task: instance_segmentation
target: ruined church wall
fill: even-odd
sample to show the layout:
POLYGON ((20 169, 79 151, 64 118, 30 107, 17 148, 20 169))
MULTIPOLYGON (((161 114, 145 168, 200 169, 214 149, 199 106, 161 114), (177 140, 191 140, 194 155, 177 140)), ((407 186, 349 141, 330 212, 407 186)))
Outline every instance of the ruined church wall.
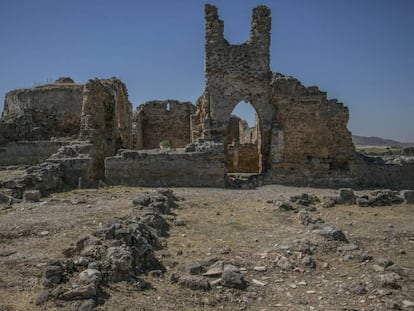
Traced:
POLYGON ((169 186, 182 187, 224 187, 225 183, 224 179, 225 171, 223 154, 222 150, 218 151, 202 152, 168 152, 152 150, 141 151, 131 150, 125 150, 116 156, 106 158, 105 163, 105 167, 106 183, 113 185, 141 186, 148 187, 165 187, 169 186))
POLYGON ((82 103, 82 99, 83 85, 71 83, 55 83, 28 89, 21 89, 10 91, 5 95, 4 108, 0 122, 0 144, 4 144, 11 141, 32 140, 46 140, 52 137, 65 137, 77 135, 79 131, 80 118, 82 103))
POLYGON ((256 174, 260 172, 260 160, 258 150, 258 145, 251 143, 240 144, 236 143, 229 146, 227 150, 227 156, 226 154, 227 162, 227 172, 230 173, 256 173, 256 174))
POLYGON ((276 183, 287 181, 292 183, 296 180, 305 184, 316 184, 320 181, 328 181, 336 176, 346 179, 349 174, 349 167, 355 157, 355 149, 352 142, 351 133, 346 129, 349 116, 348 108, 334 100, 328 100, 325 92, 321 92, 317 87, 305 87, 296 79, 275 73, 271 84, 272 102, 277 111, 276 121, 273 126, 272 143, 272 182, 276 183))
POLYGON ((258 6, 253 10, 250 37, 245 43, 238 45, 230 45, 224 37, 224 24, 218 17, 217 8, 206 4, 205 11, 206 24, 205 41, 205 64, 206 90, 208 94, 209 108, 209 115, 211 119, 212 135, 214 139, 223 138, 228 120, 234 107, 242 100, 249 102, 254 106, 258 114, 262 116, 263 131, 270 129, 271 120, 274 116, 273 107, 268 105, 269 101, 270 63, 270 33, 271 23, 270 10, 264 6, 258 6))
POLYGON ((83 93, 83 100, 80 131, 79 139, 90 141, 94 147, 91 155, 92 159, 92 163, 90 173, 90 179, 97 181, 104 178, 104 159, 109 156, 116 154, 117 150, 123 148, 129 148, 132 146, 131 131, 132 106, 128 99, 128 93, 125 85, 117 78, 101 79, 89 80, 85 85, 83 93))
POLYGON ((181 102, 174 100, 166 100, 164 101, 150 101, 140 105, 134 113, 133 120, 133 125, 134 149, 154 149, 159 148, 160 141, 167 140, 171 140, 173 148, 180 148, 184 147, 191 142, 191 124, 190 117, 196 112, 196 108, 191 102, 181 102))

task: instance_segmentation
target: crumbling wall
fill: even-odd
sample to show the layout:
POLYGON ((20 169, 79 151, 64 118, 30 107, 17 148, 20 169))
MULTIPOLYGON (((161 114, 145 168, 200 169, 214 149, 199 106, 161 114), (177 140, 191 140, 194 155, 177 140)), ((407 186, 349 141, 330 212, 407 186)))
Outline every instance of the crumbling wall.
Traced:
POLYGON ((106 158, 105 163, 106 182, 113 185, 143 186, 154 187, 174 186, 179 187, 225 187, 225 176, 223 145, 211 145, 205 149, 195 150, 190 152, 153 150, 138 151, 134 150, 123 150, 116 156, 106 158))
POLYGON ((195 113, 196 108, 191 102, 180 102, 176 100, 167 100, 163 101, 150 101, 140 105, 134 113, 133 120, 133 125, 134 149, 152 149, 159 148, 160 141, 170 140, 173 148, 180 148, 184 147, 191 142, 191 135, 190 116, 195 113))
POLYGON ((259 140, 258 126, 259 121, 256 115, 256 122, 255 126, 251 127, 250 128, 248 124, 245 120, 241 120, 239 124, 240 142, 241 143, 257 143, 259 140))
POLYGON ((26 141, 24 142, 13 142, 7 143, 4 147, 0 147, 0 166, 18 165, 25 164, 29 164, 33 165, 45 160, 54 153, 56 153, 61 146, 65 144, 65 142, 57 141, 26 141))
POLYGON ((90 80, 84 85, 80 132, 79 138, 83 140, 89 140, 94 147, 91 156, 93 160, 90 173, 90 179, 95 180, 104 179, 104 161, 105 157, 113 156, 121 148, 131 148, 132 144, 131 133, 131 126, 132 106, 128 99, 128 95, 126 87, 119 79, 113 78, 109 79, 100 79, 90 80))
POLYGON ((225 153, 226 153, 226 167, 228 173, 253 173, 257 174, 261 172, 261 165, 258 141, 257 140, 257 128, 255 127, 249 128, 247 122, 236 116, 231 116, 228 123, 226 140, 227 142, 225 153))
POLYGON ((206 84, 204 93, 197 103, 197 112, 193 118, 193 141, 200 137, 204 139, 209 139, 226 143, 231 143, 226 141, 227 127, 232 112, 236 105, 241 101, 249 102, 255 109, 260 119, 259 127, 260 135, 260 140, 259 144, 265 168, 269 168, 271 125, 276 113, 274 107, 270 104, 269 91, 269 85, 271 76, 270 67, 270 33, 271 23, 270 10, 264 6, 259 6, 254 9, 252 16, 250 37, 245 43, 238 45, 230 45, 224 37, 224 25, 218 16, 216 7, 206 4, 205 9, 206 28, 205 33, 205 70, 206 84))
POLYGON ((351 137, 351 133, 346 129, 349 116, 348 108, 334 100, 328 100, 325 92, 321 92, 317 87, 305 87, 296 79, 276 73, 273 77, 271 85, 272 102, 275 106, 277 111, 277 122, 273 124, 272 143, 272 162, 273 174, 272 179, 273 183, 288 181, 295 183, 311 184, 320 177, 325 178, 338 173, 349 174, 349 164, 355 159, 355 150, 351 137))
POLYGON ((358 153, 355 161, 349 165, 351 172, 354 177, 354 182, 352 186, 356 186, 364 188, 377 188, 400 189, 414 189, 414 158, 410 157, 401 161, 397 161, 397 163, 391 163, 384 161, 384 158, 367 156, 358 153))
POLYGON ((239 142, 240 142, 240 125, 239 125, 242 120, 239 117, 235 116, 231 116, 228 123, 227 130, 226 140, 228 143, 239 142))
POLYGON ((210 96, 207 89, 203 94, 197 99, 196 106, 196 110, 195 114, 190 117, 191 125, 191 142, 194 143, 198 140, 196 139, 211 140, 211 127, 210 104, 210 96))
POLYGON ((226 165, 228 173, 253 173, 257 174, 260 173, 260 158, 257 144, 249 143, 240 144, 238 143, 234 143, 229 145, 228 144, 226 157, 227 165, 226 165))
POLYGON ((82 102, 82 95, 83 85, 79 84, 75 84, 72 80, 58 80, 54 83, 40 86, 28 89, 21 89, 10 91, 5 95, 4 108, 0 122, 0 145, 4 145, 8 142, 15 141, 30 140, 47 140, 53 137, 68 137, 78 135, 82 102))

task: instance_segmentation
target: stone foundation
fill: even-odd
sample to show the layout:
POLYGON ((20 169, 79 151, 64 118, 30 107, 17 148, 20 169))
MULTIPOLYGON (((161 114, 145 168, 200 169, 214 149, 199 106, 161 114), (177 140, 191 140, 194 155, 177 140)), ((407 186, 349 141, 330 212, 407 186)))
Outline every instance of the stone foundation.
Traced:
POLYGON ((0 166, 19 165, 23 165, 28 164, 33 165, 41 162, 49 158, 52 154, 57 152, 62 145, 67 144, 67 142, 53 141, 22 141, 18 142, 11 142, 7 143, 4 147, 0 147, 0 166))
POLYGON ((182 187, 225 187, 225 179, 224 154, 221 145, 208 150, 199 152, 169 151, 143 150, 144 151, 125 150, 121 151, 117 156, 105 158, 105 167, 106 183, 113 185, 119 185, 157 187, 165 187, 169 186, 182 187))
POLYGON ((384 163, 383 159, 377 158, 366 157, 359 155, 358 160, 351 167, 352 174, 356 177, 355 184, 356 185, 363 188, 377 188, 400 189, 414 189, 414 162, 409 163, 393 164, 384 163))

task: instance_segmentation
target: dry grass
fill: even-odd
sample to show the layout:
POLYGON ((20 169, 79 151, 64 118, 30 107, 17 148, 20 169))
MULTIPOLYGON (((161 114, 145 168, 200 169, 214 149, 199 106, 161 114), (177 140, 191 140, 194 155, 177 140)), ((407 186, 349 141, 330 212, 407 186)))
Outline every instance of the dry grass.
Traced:
MULTIPOLYGON (((320 209, 311 214, 343 230, 350 241, 377 259, 381 257, 390 258, 408 274, 402 289, 385 298, 379 296, 372 288, 365 294, 356 296, 349 291, 355 282, 374 279, 377 273, 372 270, 372 262, 362 263, 356 259, 345 259, 336 252, 335 243, 325 241, 300 224, 294 212, 278 212, 267 200, 286 199, 291 195, 307 192, 321 196, 335 194, 334 190, 285 187, 273 185, 253 190, 201 189, 178 188, 173 191, 183 199, 175 211, 177 218, 185 220, 186 226, 172 227, 164 250, 157 252, 165 266, 170 267, 162 278, 143 277, 152 283, 153 289, 142 292, 127 283, 112 284, 107 290, 111 297, 97 310, 313 310, 382 310, 385 306, 383 300, 391 298, 399 302, 403 299, 414 300, 414 234, 412 230, 414 219, 414 206, 408 205, 374 208, 360 208, 356 206, 339 206, 329 209, 320 209), (169 282, 169 276, 177 270, 176 264, 199 261, 214 256, 246 269, 245 277, 251 284, 246 291, 216 288, 208 292, 193 291, 181 288, 169 282), (315 271, 302 266, 295 250, 305 239, 318 244, 317 251, 313 256, 317 264, 315 271), (298 264, 299 270, 286 272, 277 267, 276 260, 281 255, 285 255, 298 264), (254 266, 265 265, 267 272, 254 272, 254 266), (252 284, 253 278, 268 284, 262 287, 252 284)), ((15 254, 0 258, 0 310, 62 310, 62 306, 55 302, 48 302, 45 306, 37 307, 32 302, 40 287, 39 280, 43 266, 48 260, 62 258, 61 251, 80 237, 89 234, 100 224, 113 217, 119 217, 128 214, 132 199, 140 193, 151 189, 118 187, 95 190, 78 190, 54 195, 39 203, 19 203, 5 214, 0 215, 0 250, 13 250, 15 254), (40 232, 47 230, 51 234, 41 237, 40 232)))

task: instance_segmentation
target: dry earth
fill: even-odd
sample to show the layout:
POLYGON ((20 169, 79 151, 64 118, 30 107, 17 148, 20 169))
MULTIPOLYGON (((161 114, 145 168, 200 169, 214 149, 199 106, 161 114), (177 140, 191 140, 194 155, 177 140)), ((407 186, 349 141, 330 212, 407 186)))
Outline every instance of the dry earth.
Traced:
MULTIPOLYGON (((144 275, 143 278, 151 283, 152 289, 140 291, 127 282, 114 283, 107 288, 108 298, 97 310, 364 310, 413 309, 410 303, 414 302, 414 205, 402 205, 363 208, 353 205, 337 205, 331 208, 322 208, 316 203, 316 211, 309 213, 312 217, 321 219, 344 232, 349 242, 329 241, 312 231, 312 226, 302 225, 295 211, 279 211, 271 201, 283 199, 288 202, 290 195, 314 194, 319 197, 337 195, 337 191, 326 189, 300 188, 271 185, 252 190, 174 188, 174 193, 181 199, 175 212, 178 218, 185 222, 185 226, 172 226, 161 250, 155 252, 167 269, 162 277, 144 275), (211 257, 216 257, 240 267, 248 284, 247 289, 232 289, 216 285, 209 291, 192 290, 180 287, 169 279, 174 272, 180 274, 179 264, 198 262, 211 257), (287 269, 279 266, 281 257, 286 257, 293 267, 287 269), (358 250, 340 251, 336 248, 355 244, 358 250), (310 252, 316 268, 302 259, 310 252)), ((53 195, 36 203, 22 202, 0 211, 0 310, 71 310, 56 299, 41 306, 34 305, 35 298, 40 289, 43 268, 49 260, 63 258, 62 251, 83 236, 87 235, 111 218, 128 215, 134 198, 141 193, 153 189, 114 187, 91 190, 79 190, 53 195)))

